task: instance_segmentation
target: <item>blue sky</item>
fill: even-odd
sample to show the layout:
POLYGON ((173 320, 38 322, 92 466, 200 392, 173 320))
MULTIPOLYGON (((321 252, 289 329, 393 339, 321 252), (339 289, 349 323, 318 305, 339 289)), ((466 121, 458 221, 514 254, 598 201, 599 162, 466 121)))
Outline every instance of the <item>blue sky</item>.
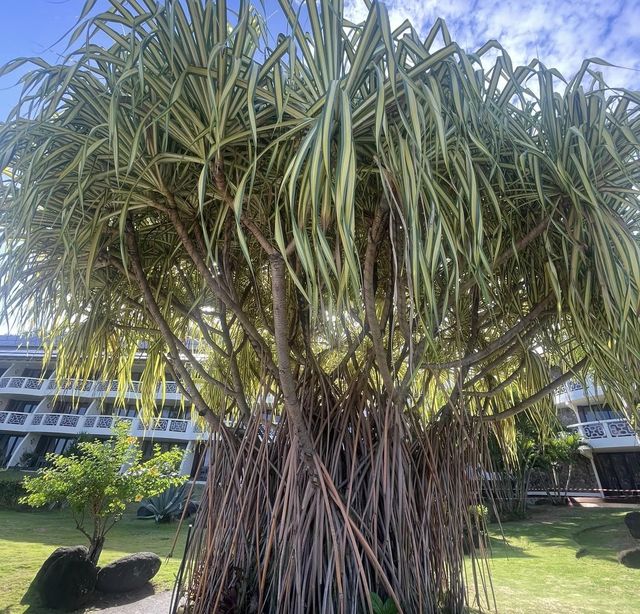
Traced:
MULTIPOLYGON (((595 56, 632 70, 607 69, 606 73, 611 85, 640 89, 640 0, 387 0, 392 27, 407 19, 422 33, 426 33, 437 17, 444 18, 452 36, 463 48, 473 52, 490 39, 497 39, 507 51, 515 64, 527 63, 537 56, 549 67, 556 67, 566 76, 570 76, 578 70, 584 58, 595 56)), ((345 0, 346 12, 355 20, 360 20, 365 13, 363 0, 345 0)))
MULTIPOLYGON (((546 65, 557 67, 567 76, 578 69, 584 56, 597 56, 632 70, 606 70, 612 85, 640 88, 640 0, 488 0, 387 0, 392 25, 397 25, 407 18, 422 32, 427 32, 436 17, 440 16, 445 19, 454 39, 466 49, 474 50, 490 38, 498 39, 507 49, 515 63, 529 62, 533 57, 540 57, 546 65)), ((19 56, 40 55, 52 62, 64 50, 64 43, 54 43, 74 25, 85 0, 12 0, 10 9, 3 10, 0 31, 0 64, 19 56)), ((9 87, 16 81, 15 75, 0 79, 0 118, 4 118, 17 97, 17 89, 9 87)), ((263 0, 272 33, 278 30, 278 19, 274 18, 279 12, 276 0, 263 0)), ((355 20, 365 15, 363 0, 345 0, 346 14, 355 20)), ((98 0, 98 7, 106 7, 107 0, 98 0)))
MULTIPOLYGON (((52 50, 51 46, 70 28, 75 24, 83 4, 83 0, 11 0, 12 7, 4 6, 0 23, 0 64, 4 65, 9 60, 22 56, 41 56, 50 62, 55 62, 57 57, 65 48, 64 44, 58 44, 52 50)), ((4 118, 19 95, 15 87, 11 87, 16 80, 15 74, 0 79, 0 118, 4 118)))

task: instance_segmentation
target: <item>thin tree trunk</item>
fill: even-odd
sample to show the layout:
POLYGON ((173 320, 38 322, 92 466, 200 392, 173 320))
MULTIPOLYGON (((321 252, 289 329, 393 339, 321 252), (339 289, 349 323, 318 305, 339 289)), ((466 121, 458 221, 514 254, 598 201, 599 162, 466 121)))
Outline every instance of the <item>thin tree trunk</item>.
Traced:
POLYGON ((139 252, 132 223, 128 220, 126 231, 126 242, 134 274, 149 313, 155 322, 167 345, 174 368, 182 378, 182 383, 190 398, 194 403, 199 414, 206 419, 212 428, 224 427, 219 418, 209 408, 180 358, 174 335, 162 314, 154 296, 145 274, 139 252))
POLYGON ((564 490, 564 499, 568 499, 568 494, 571 477, 572 475, 573 463, 569 463, 568 466, 568 470, 567 477, 564 490))
POLYGON ((296 383, 291 370, 286 296, 285 265, 284 261, 278 253, 270 256, 272 276, 273 310, 274 330, 277 353, 279 382, 283 393, 286 414, 293 428, 293 434, 299 446, 311 475, 317 480, 317 472, 313 460, 315 453, 314 446, 304 421, 301 408, 296 389, 296 383))
POLYGON ((226 351, 229 357, 229 367, 236 396, 238 407, 243 420, 248 420, 251 412, 246 400, 243 387, 242 380, 231 336, 231 333, 227 321, 226 307, 222 302, 220 317, 220 329, 221 329, 226 351))
POLYGON ((92 537, 89 549, 89 560, 97 566, 104 544, 105 540, 105 536, 99 533, 95 532, 92 537))

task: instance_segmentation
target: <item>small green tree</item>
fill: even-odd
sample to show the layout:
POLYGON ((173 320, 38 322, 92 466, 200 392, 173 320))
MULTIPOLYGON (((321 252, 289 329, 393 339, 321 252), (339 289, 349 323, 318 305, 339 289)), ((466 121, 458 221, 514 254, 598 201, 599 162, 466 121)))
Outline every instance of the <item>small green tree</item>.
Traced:
MULTIPOLYGON (((499 515, 503 520, 526 517, 527 499, 532 473, 537 470, 545 474, 546 491, 550 501, 555 505, 565 504, 574 463, 578 459, 581 442, 579 435, 560 430, 555 431, 542 428, 527 415, 522 415, 516 420, 513 440, 509 444, 511 453, 507 455, 501 446, 502 440, 495 437, 491 440, 490 448, 495 475, 492 483, 494 500, 499 515), (562 473, 565 467, 567 471, 565 483, 561 484, 562 473)), ((503 440, 505 434, 499 434, 503 440)))
POLYGON ((501 520, 511 520, 525 517, 527 508, 527 494, 533 469, 538 466, 543 436, 538 428, 528 415, 524 414, 516 417, 512 432, 508 434, 501 430, 495 431, 490 441, 491 460, 494 473, 492 481, 493 497, 493 503, 496 512, 501 520))
POLYGON ((545 471, 548 477, 547 493, 551 502, 555 505, 564 504, 567 500, 567 494, 572 473, 573 466, 579 455, 579 449, 581 442, 579 434, 563 432, 545 441, 538 452, 536 466, 545 471), (561 474, 563 466, 567 468, 567 474, 565 482, 561 485, 561 474))
POLYGON ((76 452, 66 456, 51 454, 46 457, 51 466, 39 470, 36 476, 25 478, 24 485, 27 495, 20 501, 35 507, 58 503, 68 503, 77 529, 89 539, 90 545, 89 557, 94 563, 98 562, 104 543, 106 535, 121 517, 128 503, 158 494, 173 485, 178 485, 186 481, 187 477, 179 475, 178 470, 183 453, 177 447, 162 454, 157 447, 149 461, 142 462, 142 453, 138 440, 128 435, 128 422, 122 421, 116 424, 114 436, 105 441, 82 442, 77 445, 76 452))

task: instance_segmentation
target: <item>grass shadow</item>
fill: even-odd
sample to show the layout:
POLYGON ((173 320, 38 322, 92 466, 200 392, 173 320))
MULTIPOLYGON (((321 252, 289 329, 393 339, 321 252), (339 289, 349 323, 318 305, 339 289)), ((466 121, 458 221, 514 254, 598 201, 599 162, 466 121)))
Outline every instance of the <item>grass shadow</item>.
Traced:
POLYGON ((620 519, 613 522, 599 524, 581 529, 572 534, 574 539, 585 552, 584 556, 590 557, 605 561, 613 562, 617 562, 617 553, 623 550, 640 547, 640 541, 631 537, 624 522, 620 519))
POLYGON ((491 536, 488 541, 488 558, 496 559, 497 558, 531 558, 531 554, 527 553, 526 549, 511 542, 507 537, 495 536, 491 536))

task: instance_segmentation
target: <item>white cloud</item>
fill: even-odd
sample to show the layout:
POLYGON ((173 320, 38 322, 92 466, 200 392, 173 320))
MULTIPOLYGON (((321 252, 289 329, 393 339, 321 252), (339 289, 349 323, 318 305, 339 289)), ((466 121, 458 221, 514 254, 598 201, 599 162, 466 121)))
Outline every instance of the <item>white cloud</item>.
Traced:
MULTIPOLYGON (((453 39, 468 51, 474 51, 491 38, 498 40, 507 51, 515 64, 524 64, 537 57, 547 66, 557 68, 567 77, 571 77, 586 57, 599 57, 611 63, 636 70, 604 69, 611 85, 640 88, 640 3, 633 0, 474 0, 388 0, 387 5, 392 26, 396 27, 406 18, 422 35, 427 33, 437 17, 442 17, 446 22, 453 39)), ((368 14, 362 0, 345 0, 347 17, 359 22, 368 14)))

